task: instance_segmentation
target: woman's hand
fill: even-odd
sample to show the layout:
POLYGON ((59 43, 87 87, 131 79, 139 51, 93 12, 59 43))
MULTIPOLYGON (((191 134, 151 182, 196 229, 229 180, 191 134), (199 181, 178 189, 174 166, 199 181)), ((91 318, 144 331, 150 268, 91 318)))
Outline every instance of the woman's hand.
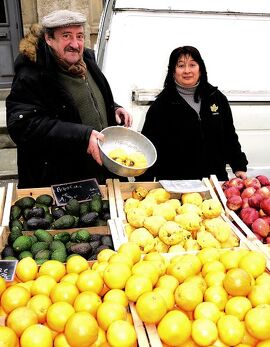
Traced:
POLYGON ((235 174, 235 176, 242 179, 246 179, 247 177, 247 173, 243 171, 236 171, 235 174))
POLYGON ((130 127, 132 126, 133 118, 124 108, 120 107, 115 110, 115 115, 117 124, 125 123, 124 124, 125 127, 130 127))

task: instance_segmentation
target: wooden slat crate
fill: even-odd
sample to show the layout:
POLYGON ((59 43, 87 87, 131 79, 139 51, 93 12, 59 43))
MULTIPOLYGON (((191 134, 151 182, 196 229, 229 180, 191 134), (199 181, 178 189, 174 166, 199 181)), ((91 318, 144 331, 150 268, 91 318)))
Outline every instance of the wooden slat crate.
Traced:
POLYGON ((211 175, 210 180, 210 182, 215 190, 219 198, 222 203, 225 210, 227 216, 237 227, 237 228, 247 240, 251 242, 255 248, 256 249, 260 251, 267 257, 268 261, 270 261, 270 248, 269 248, 265 245, 256 237, 252 231, 240 218, 235 212, 229 209, 226 205, 227 198, 226 197, 223 191, 220 183, 215 175, 211 175))
MULTIPOLYGON (((48 194, 53 196, 51 188, 52 187, 22 189, 18 189, 14 183, 9 183, 7 189, 2 221, 2 226, 9 227, 10 215, 10 209, 11 207, 17 199, 27 196, 31 196, 34 198, 42 194, 48 194)), ((110 211, 110 215, 111 219, 117 218, 116 205, 114 193, 113 181, 110 179, 106 181, 106 185, 101 185, 99 186, 103 199, 109 200, 110 211)), ((105 230, 106 230, 108 226, 98 227, 105 230)))
POLYGON ((6 194, 6 188, 4 187, 0 187, 0 227, 2 224, 2 219, 4 211, 5 200, 6 194))
MULTIPOLYGON (((124 210, 124 201, 127 199, 132 197, 132 191, 136 189, 137 187, 141 186, 149 190, 157 188, 161 188, 163 186, 158 182, 121 182, 117 179, 113 179, 114 192, 116 203, 117 216, 124 221, 126 220, 126 216, 124 210)), ((210 182, 206 177, 202 181, 206 187, 207 191, 200 193, 204 198, 214 198, 219 199, 215 192, 210 182)), ((171 193, 171 198, 180 198, 181 193, 171 193)))
MULTIPOLYGON (((116 207, 118 218, 114 219, 117 227, 120 240, 122 240, 122 243, 127 241, 127 237, 125 233, 124 226, 126 222, 126 215, 124 211, 124 203, 126 199, 132 197, 132 191, 139 186, 141 186, 149 190, 162 187, 159 182, 131 182, 133 183, 125 182, 121 182, 115 178, 113 181, 115 198, 116 200, 116 207)), ((200 193, 204 199, 214 198, 219 200, 219 196, 218 196, 209 179, 205 178, 201 181, 204 183, 208 190, 204 192, 200 193)), ((241 245, 245 246, 246 241, 246 237, 234 226, 226 216, 227 214, 224 208, 221 216, 226 222, 230 224, 233 235, 234 233, 238 238, 241 245)), ((181 198, 181 193, 171 193, 171 198, 181 198)))

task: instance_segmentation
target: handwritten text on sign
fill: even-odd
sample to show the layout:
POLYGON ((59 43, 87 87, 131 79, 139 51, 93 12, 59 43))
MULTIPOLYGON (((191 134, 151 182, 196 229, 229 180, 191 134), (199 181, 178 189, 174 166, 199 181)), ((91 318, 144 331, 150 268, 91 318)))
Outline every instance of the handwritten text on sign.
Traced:
POLYGON ((52 185, 52 189, 56 202, 57 206, 65 205, 69 200, 73 198, 79 201, 84 201, 91 200, 94 194, 102 195, 101 193, 96 179, 85 180, 56 185, 52 185))

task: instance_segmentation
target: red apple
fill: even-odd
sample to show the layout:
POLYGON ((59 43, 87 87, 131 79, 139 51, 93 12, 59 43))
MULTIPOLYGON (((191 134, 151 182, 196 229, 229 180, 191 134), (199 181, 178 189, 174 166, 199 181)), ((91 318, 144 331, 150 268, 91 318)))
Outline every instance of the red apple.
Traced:
POLYGON ((264 219, 260 218, 258 218, 252 223, 251 228, 254 233, 258 234, 263 237, 266 237, 268 234, 270 230, 270 226, 269 225, 264 219))
POLYGON ((224 181, 221 186, 221 187, 223 191, 229 187, 229 181, 224 181))
POLYGON ((233 187, 231 186, 238 188, 236 189, 242 190, 244 187, 244 183, 242 179, 237 177, 235 177, 231 179, 228 182, 228 186, 233 187))
POLYGON ((241 210, 239 215, 242 220, 246 225, 251 226, 254 221, 259 218, 259 214, 257 210, 255 208, 249 207, 247 207, 241 210))
POLYGON ((261 186, 260 182, 257 178, 253 177, 249 178, 247 178, 243 180, 245 187, 252 187, 256 189, 260 188, 261 186))
POLYGON ((269 198, 263 199, 260 204, 260 207, 267 216, 270 216, 270 196, 269 198))
POLYGON ((270 191, 270 185, 266 185, 268 186, 264 186, 270 191))
POLYGON ((242 206, 242 199, 241 197, 237 195, 232 195, 234 196, 230 196, 227 200, 226 204, 229 209, 235 211, 239 210, 242 206))
POLYGON ((263 197, 259 192, 258 194, 257 192, 253 194, 248 200, 249 206, 252 207, 256 208, 258 211, 260 208, 260 204, 263 199, 263 197))
POLYGON ((249 188, 245 188, 242 192, 241 195, 242 199, 251 197, 256 191, 257 190, 253 187, 247 187, 249 188))
POLYGON ((224 193, 227 199, 231 196, 235 196, 236 195, 240 196, 240 191, 235 187, 228 187, 228 188, 224 190, 224 193))
POLYGON ((266 244, 270 244, 270 236, 267 236, 265 240, 266 242, 266 244))
POLYGON ((261 185, 261 186, 265 186, 270 184, 270 182, 267 176, 261 175, 259 175, 255 177, 259 180, 259 181, 261 185))
POLYGON ((268 186, 264 186, 260 188, 255 192, 261 193, 260 194, 265 198, 266 198, 270 197, 270 190, 266 187, 268 186))
POLYGON ((249 198, 242 198, 242 209, 248 207, 250 207, 248 201, 249 198))
POLYGON ((260 217, 265 220, 269 225, 270 227, 270 216, 265 216, 267 215, 260 217))

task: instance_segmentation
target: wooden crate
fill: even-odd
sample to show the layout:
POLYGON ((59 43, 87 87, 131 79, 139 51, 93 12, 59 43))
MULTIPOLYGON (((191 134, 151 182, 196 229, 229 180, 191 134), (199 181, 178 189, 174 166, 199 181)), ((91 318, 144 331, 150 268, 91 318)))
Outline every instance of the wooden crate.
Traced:
MULTIPOLYGON (((117 226, 114 220, 110 219, 109 221, 108 219, 108 225, 105 227, 92 227, 82 228, 89 230, 92 234, 111 235, 112 237, 113 245, 115 250, 117 250, 121 244, 121 240, 119 239, 117 226)), ((1 258, 1 253, 6 245, 8 241, 8 237, 10 233, 9 227, 5 227, 3 226, 1 227, 0 228, 0 260, 1 258)), ((49 231, 51 235, 54 235, 60 232, 67 232, 71 234, 75 231, 81 229, 79 228, 72 228, 74 229, 55 230, 51 230, 49 231)), ((26 235, 31 235, 35 232, 33 231, 24 231, 23 233, 26 235)))
MULTIPOLYGON (((127 241, 127 237, 124 229, 124 225, 127 221, 126 219, 126 215, 124 211, 124 203, 126 199, 132 197, 132 191, 139 186, 141 186, 149 190, 162 187, 159 182, 135 182, 131 183, 127 182, 121 182, 117 179, 113 181, 114 191, 116 203, 116 207, 118 218, 115 219, 115 223, 117 227, 119 237, 122 243, 127 241)), ((223 208, 221 216, 230 226, 233 234, 235 234, 239 240, 241 246, 246 247, 246 242, 248 242, 246 238, 227 217, 226 210, 223 208)), ((219 200, 219 197, 209 179, 205 178, 202 181, 206 187, 207 191, 200 193, 204 199, 214 198, 219 200)), ((181 193, 171 193, 171 198, 181 198, 181 193)))
MULTIPOLYGON (((126 215, 124 211, 124 201, 129 198, 131 198, 133 190, 140 186, 141 186, 149 190, 157 188, 161 188, 163 186, 158 182, 121 182, 117 179, 114 179, 113 182, 114 192, 116 204, 117 217, 125 221, 126 219, 126 215)), ((207 189, 205 192, 199 193, 205 198, 214 198, 219 199, 215 192, 210 182, 206 177, 202 181, 207 189)), ((171 193, 171 198, 181 198, 181 193, 171 193)))
POLYGON ((237 228, 246 239, 253 244, 253 249, 256 249, 264 254, 269 261, 270 261, 270 248, 269 248, 265 245, 256 237, 252 231, 241 219, 235 212, 229 209, 226 205, 227 199, 223 191, 220 183, 215 175, 211 175, 210 179, 210 183, 211 183, 219 198, 223 205, 223 207, 225 211, 228 218, 231 221, 237 226, 237 228))
MULTIPOLYGON (((31 196, 34 198, 42 194, 48 194, 53 196, 51 187, 37 188, 22 189, 18 189, 14 183, 9 183, 7 189, 2 221, 2 226, 9 227, 10 215, 10 209, 13 204, 20 198, 27 196, 31 196)), ((101 185, 99 186, 103 199, 109 200, 110 214, 111 219, 117 218, 116 205, 114 193, 113 181, 110 179, 106 181, 106 185, 101 185)), ((106 230, 108 226, 98 227, 105 230, 106 230)))
POLYGON ((5 201, 6 195, 6 188, 4 187, 0 187, 0 226, 2 225, 2 221, 4 210, 5 201))

